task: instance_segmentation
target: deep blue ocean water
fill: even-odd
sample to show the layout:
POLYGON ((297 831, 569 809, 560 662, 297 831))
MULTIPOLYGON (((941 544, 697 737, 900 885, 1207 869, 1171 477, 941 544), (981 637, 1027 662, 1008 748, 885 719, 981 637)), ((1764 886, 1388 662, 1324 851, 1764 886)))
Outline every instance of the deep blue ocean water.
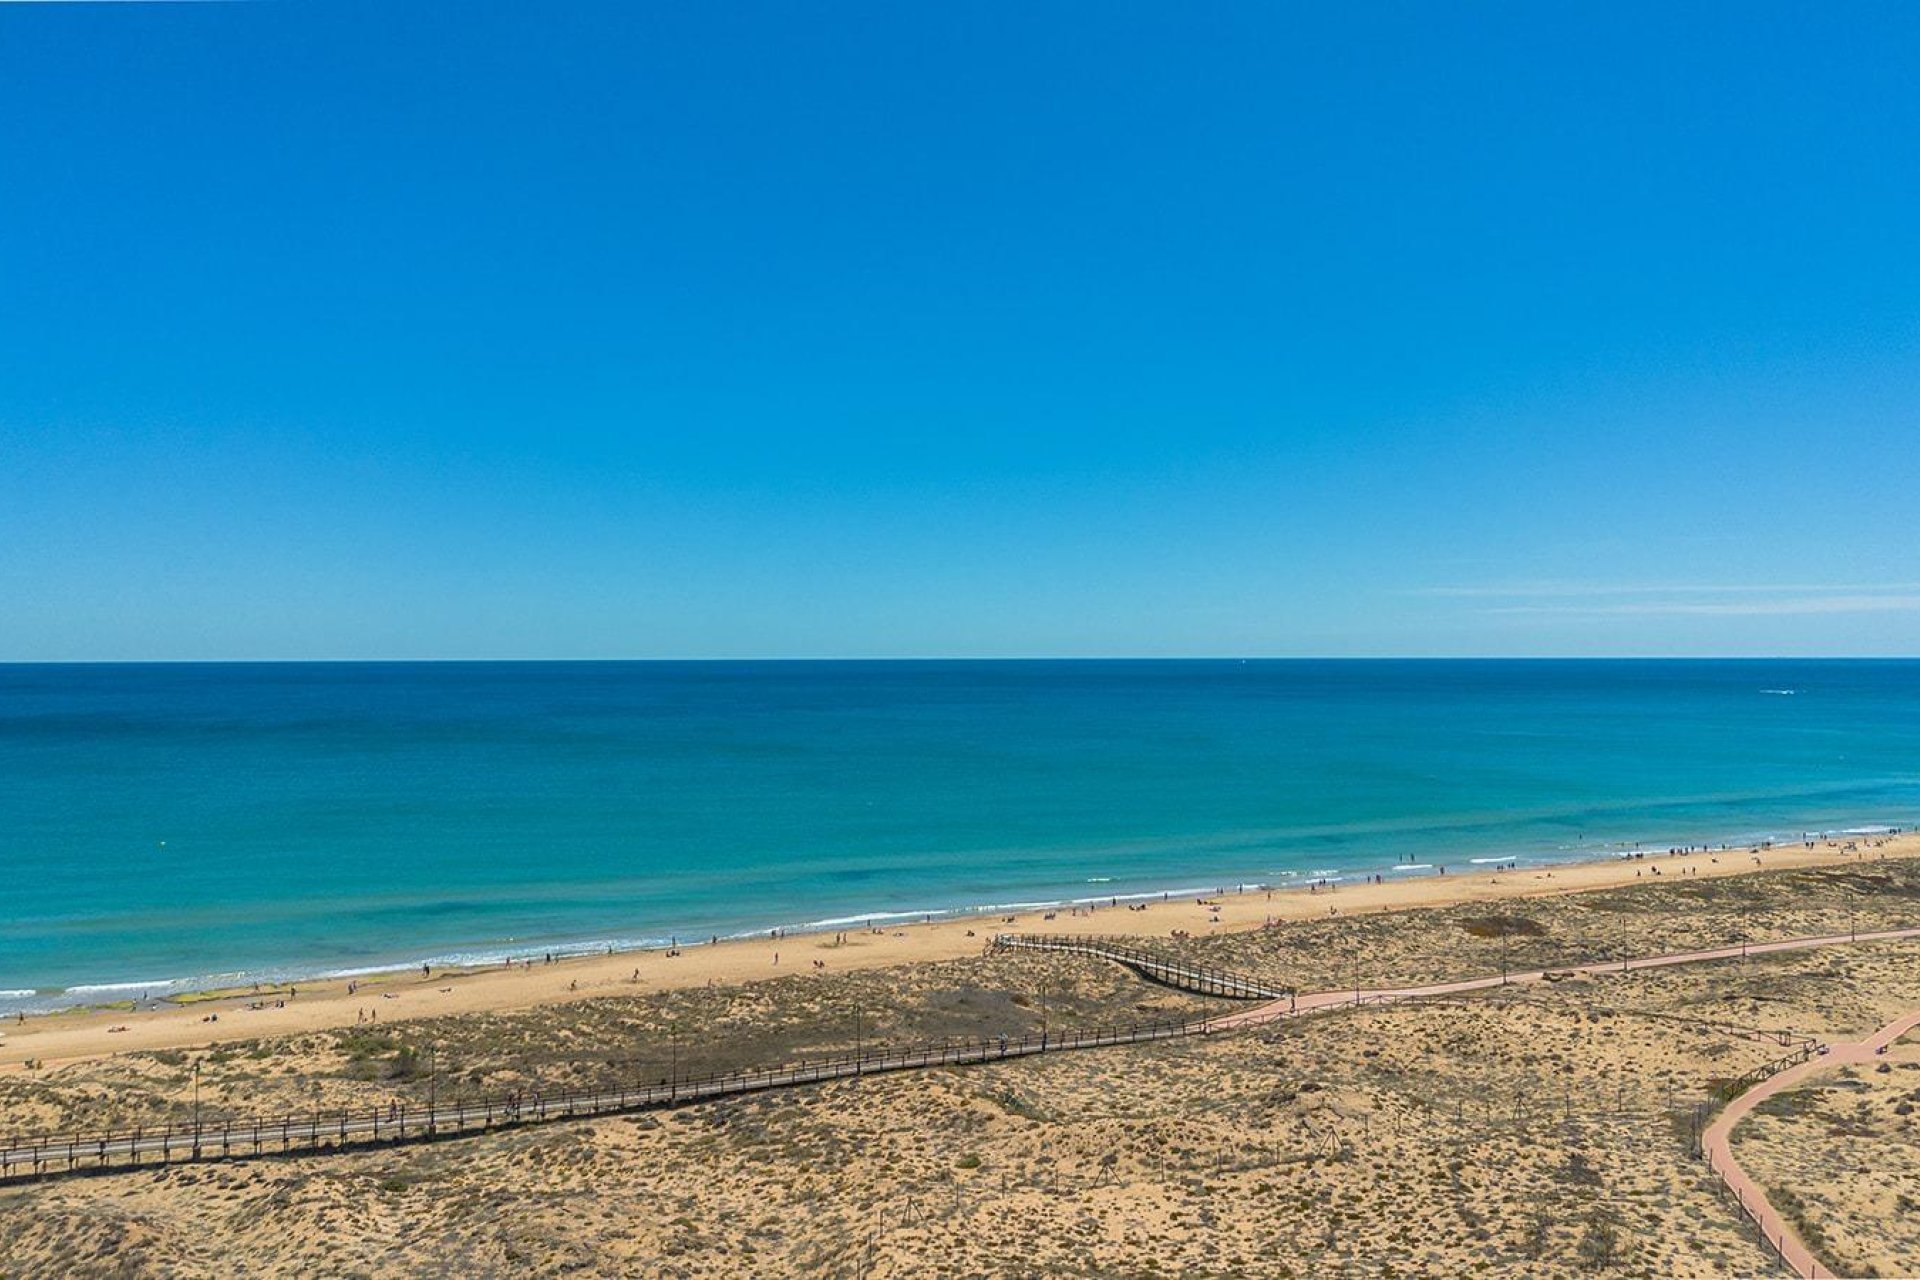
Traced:
POLYGON ((57 1005, 245 978, 682 938, 988 906, 1392 870, 1398 864, 1592 856, 1640 842, 1652 847, 1920 821, 1920 661, 1198 661, 316 664, 0 666, 0 1009, 57 1005))

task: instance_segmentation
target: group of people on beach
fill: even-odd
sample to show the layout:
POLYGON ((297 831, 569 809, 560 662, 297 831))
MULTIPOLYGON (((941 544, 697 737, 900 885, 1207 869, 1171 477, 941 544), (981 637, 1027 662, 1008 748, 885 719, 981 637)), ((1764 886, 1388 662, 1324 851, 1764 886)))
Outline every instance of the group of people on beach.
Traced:
MULTIPOLYGON (((1799 844, 1811 851, 1823 842, 1830 848, 1859 856, 1863 846, 1876 851, 1902 832, 1902 828, 1888 828, 1871 833, 1877 838, 1839 840, 1824 833, 1804 832, 1799 844)), ((1713 853, 1742 850, 1742 845, 1674 845, 1665 850, 1668 858, 1707 856, 1713 865, 1720 863, 1713 853)), ((1098 903, 1082 902, 1045 910, 1041 919, 1054 922, 1063 910, 1076 917, 1094 915, 1098 903)), ((299 994, 297 987, 289 986, 284 997, 269 1001, 257 1000, 247 1005, 251 1010, 282 1009, 299 994)), ((1319 876, 1307 885, 1310 894, 1335 893, 1338 876, 1319 876)), ((1743 848, 1755 866, 1763 865, 1762 853, 1775 847, 1772 840, 1761 840, 1743 848)), ((1197 896, 1195 904, 1209 911, 1212 923, 1219 924, 1220 901, 1197 896)), ((1147 912, 1151 904, 1147 901, 1120 903, 1117 897, 1109 897, 1109 907, 1125 906, 1129 912, 1147 912)), ((1646 862, 1658 852, 1636 849, 1618 854, 1624 860, 1646 862)), ((1664 875, 1661 866, 1653 865, 1635 869, 1636 878, 1664 875)), ((1488 869, 1497 873, 1518 870, 1518 860, 1504 860, 1488 869)), ((377 1021, 377 1010, 360 1009, 356 1020, 362 1023, 377 1021)), ((676 936, 662 954, 669 958, 679 957, 682 952, 676 936)), ((789 929, 777 927, 766 932, 771 941, 786 939, 789 929)), ((1366 873, 1365 884, 1385 886, 1385 877, 1377 873, 1366 873)), ((1678 869, 1682 877, 1698 877, 1699 866, 1689 864, 1678 869)), ((563 957, 547 951, 539 957, 544 965, 554 965, 563 957)), ((830 946, 847 946, 847 932, 835 932, 830 946)), ((346 995, 357 994, 363 983, 358 979, 346 982, 346 995)), ((826 961, 816 958, 810 960, 810 968, 817 973, 827 970, 826 961)), ((431 979, 434 970, 429 962, 420 964, 422 981, 431 979)), ((1183 940, 1192 936, 1186 929, 1173 929, 1170 937, 1183 940)), ((1001 924, 1016 924, 1018 915, 1010 914, 999 917, 1001 924)), ((875 935, 884 934, 885 928, 870 922, 867 931, 875 935)), ((1265 891, 1270 902, 1273 896, 1273 886, 1264 884, 1251 887, 1265 891)), ((211 1011, 202 1016, 203 1022, 218 1022, 219 1014, 211 1011)), ((1443 864, 1434 868, 1438 876, 1447 876, 1448 868, 1443 864)), ((530 957, 518 961, 530 970, 536 962, 530 957)), ((15 1022, 25 1023, 25 1011, 15 1011, 15 1022)), ((641 981, 641 970, 635 967, 630 981, 641 981)), ((772 965, 780 965, 780 951, 772 952, 772 965)), ((510 969, 517 961, 510 956, 502 962, 510 969)), ((721 940, 716 933, 709 938, 710 945, 717 945, 721 940)), ((1246 893, 1247 885, 1237 885, 1235 892, 1246 893)), ((1269 915, 1265 925, 1272 928, 1276 921, 1269 915)), ((1552 878, 1552 872, 1542 871, 1541 878, 1552 878)), ((578 980, 571 983, 569 990, 578 990, 578 980)), ((1167 901, 1171 894, 1161 893, 1161 901, 1167 901)), ((1403 855, 1403 861, 1410 861, 1413 855, 1403 855)), ((1224 886, 1214 892, 1225 895, 1224 886)), ((259 984, 255 984, 255 995, 260 994, 259 984)), ((923 921, 932 923, 931 913, 923 921)), ((382 998, 396 998, 389 992, 382 998)), ((965 935, 976 936, 970 928, 965 935)))

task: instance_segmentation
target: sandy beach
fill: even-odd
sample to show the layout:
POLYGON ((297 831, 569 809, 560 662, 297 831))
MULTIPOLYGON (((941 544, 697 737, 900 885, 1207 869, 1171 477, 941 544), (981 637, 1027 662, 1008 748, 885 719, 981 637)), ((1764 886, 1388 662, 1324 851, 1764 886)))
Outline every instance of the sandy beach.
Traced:
MULTIPOLYGON (((1154 949, 1315 992, 1314 1009, 1196 1038, 806 1085, 652 1112, 581 1118, 443 1141, 117 1172, 0 1188, 0 1256, 22 1276, 88 1274, 828 1275, 838 1277, 1020 1275, 1594 1274, 1665 1280, 1761 1273, 1768 1257, 1688 1144, 1689 1124, 1718 1087, 1779 1057, 1785 1036, 1849 1042, 1919 1007, 1920 865, 1910 841, 1707 857, 1690 864, 1606 866, 1377 886, 1374 892, 1227 899, 1216 927, 1200 902, 1096 913, 1091 924, 1160 934, 1154 949), (1357 978, 1436 991, 1416 1002, 1348 1004, 1342 985, 1357 978), (1630 967, 1612 961, 1703 949, 1712 958, 1630 967), (1768 948, 1785 938, 1825 938, 1819 947, 1768 948)), ((964 925, 834 938, 768 940, 666 956, 602 958, 448 981, 409 975, 309 1005, 238 1011, 173 1027, 198 1045, 112 1052, 0 1075, 0 1110, 20 1132, 94 1132, 198 1117, 322 1116, 528 1091, 611 1088, 875 1047, 1162 1020, 1236 1019, 1249 1005, 1170 990, 1100 958, 1032 951, 975 952, 964 925)), ((1912 1251, 1886 1181, 1910 1166, 1910 1045, 1885 1074, 1829 1082, 1815 1111, 1795 1092, 1768 1100, 1740 1130, 1755 1176, 1835 1252, 1833 1270, 1877 1258, 1886 1274, 1911 1274, 1912 1251)), ((119 1046, 168 1028, 110 1013, 64 1020, 73 1044, 119 1046)), ((1086 928, 1084 917, 1016 921, 1017 927, 1086 928)))
POLYGON ((0 1028, 0 1072, 21 1072, 27 1062, 51 1066, 132 1051, 179 1049, 416 1018, 522 1010, 605 996, 743 984, 800 973, 842 973, 977 955, 996 931, 1156 936, 1225 934, 1333 916, 1569 894, 1678 877, 1701 878, 1920 855, 1920 834, 1907 832, 1669 856, 1667 852, 1502 872, 1464 864, 1384 876, 1381 883, 1344 883, 1314 892, 1303 888, 1226 890, 1207 897, 890 925, 885 928, 740 939, 684 946, 675 953, 651 950, 568 958, 465 971, 400 971, 364 977, 245 991, 136 1011, 98 1009, 27 1018, 0 1028))

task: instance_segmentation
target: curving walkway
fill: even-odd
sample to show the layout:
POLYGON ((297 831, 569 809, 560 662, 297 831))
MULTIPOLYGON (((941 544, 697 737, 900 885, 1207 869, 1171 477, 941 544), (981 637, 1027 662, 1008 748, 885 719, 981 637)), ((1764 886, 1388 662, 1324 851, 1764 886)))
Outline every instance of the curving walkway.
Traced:
POLYGON ((1717 1172, 1794 1275, 1810 1279, 1834 1274, 1823 1269, 1810 1249, 1768 1200, 1759 1184, 1741 1167, 1731 1152, 1732 1131, 1759 1104, 1815 1075, 1843 1066, 1869 1064, 1886 1047, 1920 1025, 1920 1009, 1897 1018, 1863 1040, 1831 1046, 1825 1054, 1768 1078, 1734 1099, 1706 1129, 1702 1141, 1707 1162, 1717 1172))

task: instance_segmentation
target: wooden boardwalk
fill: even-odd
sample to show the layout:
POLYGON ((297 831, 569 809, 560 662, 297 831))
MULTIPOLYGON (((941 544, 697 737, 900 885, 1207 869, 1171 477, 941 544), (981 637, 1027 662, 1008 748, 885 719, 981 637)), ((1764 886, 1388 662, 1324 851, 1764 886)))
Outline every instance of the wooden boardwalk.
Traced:
POLYGON ((1288 998, 1293 991, 1225 970, 1193 965, 1140 947, 1132 939, 1100 935, 1028 934, 1001 934, 995 937, 990 946, 996 950, 1027 949, 1079 954, 1108 960, 1123 966, 1150 981, 1186 992, 1233 999, 1275 1001, 1288 998))
POLYGON ((203 1161, 286 1155, 426 1141, 564 1119, 626 1114, 809 1084, 936 1067, 975 1065, 1042 1054, 1179 1039, 1211 1033, 1212 1021, 1138 1023, 1120 1027, 1073 1031, 1048 1030, 1017 1037, 973 1038, 831 1056, 781 1066, 674 1079, 655 1085, 549 1094, 518 1092, 471 1101, 243 1118, 219 1118, 119 1129, 0 1138, 0 1183, 203 1161))

